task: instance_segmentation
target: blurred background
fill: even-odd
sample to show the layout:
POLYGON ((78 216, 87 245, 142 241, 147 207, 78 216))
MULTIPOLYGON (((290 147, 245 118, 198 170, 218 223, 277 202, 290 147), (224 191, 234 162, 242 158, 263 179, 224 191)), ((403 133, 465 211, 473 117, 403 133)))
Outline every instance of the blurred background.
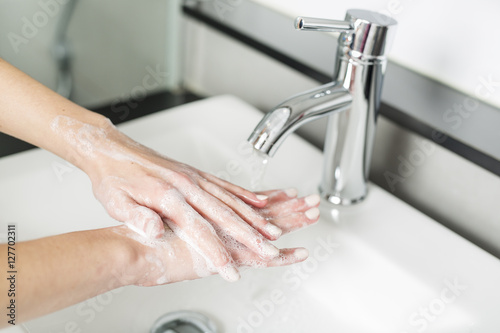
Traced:
POLYGON ((180 1, 176 0, 163 1, 151 0, 140 1, 128 0, 111 0, 107 1, 87 0, 83 1, 75 0, 1 0, 0 5, 0 29, 1 33, 0 56, 52 89, 57 90, 59 84, 71 84, 70 94, 67 88, 60 88, 76 103, 90 107, 112 103, 116 98, 125 99, 136 85, 140 84, 149 71, 157 69, 168 74, 154 88, 149 85, 148 94, 164 89, 175 90, 179 84, 179 57, 180 1), (71 81, 64 81, 64 74, 60 73, 60 62, 68 62, 68 71, 71 81))

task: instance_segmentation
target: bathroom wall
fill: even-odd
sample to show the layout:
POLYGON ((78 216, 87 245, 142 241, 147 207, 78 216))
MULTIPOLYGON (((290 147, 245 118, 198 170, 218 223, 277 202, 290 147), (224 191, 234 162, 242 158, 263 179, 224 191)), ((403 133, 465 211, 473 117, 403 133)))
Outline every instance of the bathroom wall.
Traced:
POLYGON ((397 33, 388 56, 391 60, 448 85, 486 102, 500 107, 500 88, 478 93, 478 85, 484 80, 491 78, 497 88, 500 80, 500 72, 495 55, 500 54, 500 43, 495 42, 500 31, 498 24, 498 13, 500 13, 500 2, 496 0, 439 0, 338 0, 334 1, 316 0, 303 1, 299 0, 251 0, 290 17, 305 16, 343 19, 346 11, 352 8, 360 8, 382 13, 398 20, 397 33))
MULTIPOLYGON (((73 48, 74 57, 73 62, 74 86, 73 100, 82 105, 93 106, 112 103, 119 99, 133 98, 134 92, 143 92, 145 88, 148 93, 166 89, 177 89, 179 82, 179 22, 180 0, 170 0, 166 1, 150 0, 137 1, 129 0, 112 0, 106 1, 87 0, 78 1, 67 34, 73 48), (156 73, 157 85, 150 84, 147 88, 143 87, 143 79, 152 72, 156 73)), ((56 66, 51 54, 51 47, 57 22, 61 12, 68 0, 0 0, 0 56, 26 72, 39 81, 54 89, 56 85, 56 66)))
POLYGON ((0 56, 29 74, 36 79, 52 88, 55 88, 55 65, 52 59, 48 48, 53 37, 58 16, 45 20, 44 18, 48 17, 36 1, 32 0, 23 1, 11 0, 0 0, 0 56), (34 27, 33 18, 38 22, 40 20, 39 28, 34 27))
MULTIPOLYGON (((497 202, 500 195, 500 178, 436 144, 415 134, 385 118, 380 116, 379 120, 370 176, 372 181, 490 252, 500 257, 500 209, 497 202)), ((191 18, 184 18, 185 44, 185 85, 193 91, 206 96, 222 94, 233 94, 264 111, 268 110, 291 95, 316 86, 318 83, 236 40, 220 33, 191 18)), ((325 130, 324 121, 320 120, 305 126, 300 133, 309 140, 321 147, 325 130)))

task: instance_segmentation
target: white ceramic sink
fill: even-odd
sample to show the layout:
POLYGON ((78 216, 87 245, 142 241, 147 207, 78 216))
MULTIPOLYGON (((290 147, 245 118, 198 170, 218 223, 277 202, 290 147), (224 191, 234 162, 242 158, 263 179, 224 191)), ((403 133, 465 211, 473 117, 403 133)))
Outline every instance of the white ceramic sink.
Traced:
MULTIPOLYGON (((198 280, 151 288, 125 287, 25 324, 30 333, 54 332, 147 332, 155 320, 165 313, 178 310, 194 310, 209 316, 218 326, 219 332, 233 333, 270 332, 455 332, 497 332, 500 328, 500 261, 374 185, 370 185, 370 192, 366 201, 355 206, 334 210, 322 203, 322 218, 316 225, 283 237, 278 243, 282 246, 306 246, 312 255, 306 262, 291 267, 245 271, 239 283, 229 283, 216 276, 198 280)), ((129 122, 119 127, 133 138, 167 155, 245 186, 250 186, 252 153, 243 143, 262 116, 260 112, 232 96, 221 96, 182 106, 129 122)), ((89 182, 84 174, 47 152, 36 150, 0 159, 0 230, 6 230, 6 223, 17 223, 18 235, 23 240, 72 231, 115 225, 92 195, 89 182)), ((316 192, 322 165, 321 152, 296 136, 290 136, 270 163, 262 183, 264 188, 282 188, 297 187, 302 195, 316 192)))

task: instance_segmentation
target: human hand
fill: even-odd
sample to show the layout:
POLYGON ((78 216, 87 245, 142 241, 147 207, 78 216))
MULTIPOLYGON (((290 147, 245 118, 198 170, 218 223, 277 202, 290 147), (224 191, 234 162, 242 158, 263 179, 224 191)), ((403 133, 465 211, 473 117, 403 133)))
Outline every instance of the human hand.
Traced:
MULTIPOLYGON (((140 262, 139 269, 132 265, 128 274, 131 284, 146 286, 158 285, 199 278, 217 273, 218 270, 213 267, 192 247, 181 239, 168 228, 162 237, 158 239, 147 238, 126 227, 119 227, 114 231, 134 240, 140 262)), ((269 196, 269 204, 260 210, 265 218, 273 221, 287 233, 317 222, 319 215, 318 205, 320 199, 315 195, 304 198, 296 198, 296 191, 290 190, 286 191, 277 190, 264 192, 269 196)), ((246 267, 261 268, 288 265, 306 260, 308 253, 305 248, 297 248, 281 249, 277 257, 270 259, 262 259, 256 253, 237 241, 221 229, 217 229, 217 234, 231 254, 233 263, 238 267, 246 267)))
POLYGON ((60 116, 53 125, 54 128, 64 128, 66 138, 81 156, 79 165, 90 177, 95 195, 114 219, 125 223, 138 232, 149 238, 161 238, 165 231, 164 220, 177 236, 187 243, 226 279, 235 281, 239 276, 238 271, 226 246, 214 230, 222 229, 231 237, 265 260, 269 260, 278 256, 280 251, 268 241, 278 239, 282 231, 265 217, 258 209, 265 207, 268 201, 266 196, 256 194, 191 167, 165 157, 137 143, 120 132, 110 123, 98 127, 80 123, 68 117, 60 116))
POLYGON ((289 233, 307 226, 318 221, 320 212, 318 208, 320 201, 319 195, 315 194, 300 198, 297 197, 298 193, 296 189, 290 189, 286 190, 274 190, 259 192, 260 195, 265 195, 269 198, 266 206, 256 210, 262 215, 265 216, 267 220, 280 228, 283 234, 289 233))

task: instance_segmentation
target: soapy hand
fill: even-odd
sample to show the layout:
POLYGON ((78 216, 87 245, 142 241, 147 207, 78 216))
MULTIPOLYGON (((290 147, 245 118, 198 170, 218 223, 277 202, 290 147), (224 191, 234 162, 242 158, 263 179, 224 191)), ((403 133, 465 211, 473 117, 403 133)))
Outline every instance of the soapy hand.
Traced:
POLYGON ((59 116, 52 124, 53 130, 64 129, 65 138, 78 151, 78 155, 86 157, 77 164, 90 176, 95 195, 112 217, 126 224, 144 237, 155 239, 161 238, 165 232, 164 222, 174 234, 188 244, 212 267, 227 280, 237 280, 239 276, 237 268, 226 245, 216 233, 216 229, 222 230, 233 239, 242 244, 264 261, 279 257, 280 251, 268 240, 276 240, 283 231, 268 220, 259 208, 264 208, 269 201, 266 195, 258 195, 189 166, 167 158, 150 149, 139 144, 118 131, 111 123, 98 127, 80 123, 69 117, 59 116))
MULTIPOLYGON (((199 278, 221 272, 204 259, 190 244, 185 242, 172 231, 167 228, 162 237, 157 239, 151 239, 137 233, 127 227, 119 227, 115 231, 134 240, 141 260, 140 269, 132 268, 128 275, 129 283, 144 286, 158 285, 199 278)), ((274 222, 286 233, 306 226, 316 222, 319 216, 319 211, 317 207, 319 203, 319 198, 316 194, 305 198, 297 198, 294 190, 281 191, 281 190, 264 192, 269 198, 268 205, 264 208, 257 209, 262 216, 274 222)), ((216 227, 216 232, 228 250, 236 267, 251 267, 256 268, 288 265, 306 260, 308 254, 307 249, 301 248, 280 249, 278 256, 270 259, 263 259, 246 246, 237 241, 222 229, 216 227)))

